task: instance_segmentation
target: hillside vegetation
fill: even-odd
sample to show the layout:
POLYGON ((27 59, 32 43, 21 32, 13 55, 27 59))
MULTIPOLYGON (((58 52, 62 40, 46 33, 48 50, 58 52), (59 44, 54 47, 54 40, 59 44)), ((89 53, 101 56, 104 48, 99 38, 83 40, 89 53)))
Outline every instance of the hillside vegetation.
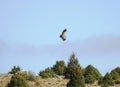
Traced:
POLYGON ((42 71, 40 71, 38 75, 35 75, 35 73, 31 71, 24 71, 18 66, 13 66, 13 68, 6 74, 0 74, 0 87, 120 87, 120 67, 117 67, 110 72, 108 72, 104 75, 106 76, 102 76, 98 69, 91 65, 89 65, 85 68, 82 67, 79 63, 78 59, 76 58, 74 53, 70 56, 67 66, 63 60, 57 61, 55 62, 57 63, 52 66, 53 67, 49 67, 42 71))
MULTIPOLYGON (((40 77, 37 77, 38 83, 37 83, 34 81, 28 81, 28 82, 30 86, 31 87, 66 87, 67 84, 69 80, 68 79, 64 79, 59 77, 60 78, 50 78, 44 79, 40 77)), ((1 74, 0 77, 0 87, 6 87, 6 86, 10 81, 12 75, 10 74, 1 74)), ((86 87, 99 87, 101 86, 97 84, 97 82, 93 84, 86 84, 86 87)), ((120 87, 120 85, 118 84, 114 86, 109 86, 112 87, 120 87)))

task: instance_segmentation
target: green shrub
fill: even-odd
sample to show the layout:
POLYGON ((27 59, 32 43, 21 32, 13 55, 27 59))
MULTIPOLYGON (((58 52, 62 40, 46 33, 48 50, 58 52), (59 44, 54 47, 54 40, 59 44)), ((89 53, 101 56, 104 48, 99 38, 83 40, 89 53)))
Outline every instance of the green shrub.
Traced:
POLYGON ((40 72, 39 75, 40 76, 43 78, 50 78, 55 77, 55 73, 54 72, 51 68, 49 68, 45 69, 45 70, 40 72))
POLYGON ((35 81, 36 80, 36 76, 35 76, 34 72, 30 71, 26 72, 28 71, 23 71, 20 73, 18 74, 20 75, 26 79, 27 80, 31 81, 35 81))
POLYGON ((25 77, 24 79, 21 75, 15 74, 17 75, 13 75, 10 81, 10 83, 8 83, 7 87, 29 87, 29 86, 26 80, 25 81, 25 77))
POLYGON ((36 87, 37 86, 40 86, 40 82, 35 82, 36 87))
POLYGON ((66 67, 64 61, 56 61, 56 63, 53 67, 53 71, 58 75, 64 75, 66 70, 66 67))
POLYGON ((116 79, 118 80, 115 80, 115 84, 120 84, 120 79, 116 79))
POLYGON ((105 83, 100 86, 102 87, 108 87, 110 86, 106 83, 105 85, 105 83))

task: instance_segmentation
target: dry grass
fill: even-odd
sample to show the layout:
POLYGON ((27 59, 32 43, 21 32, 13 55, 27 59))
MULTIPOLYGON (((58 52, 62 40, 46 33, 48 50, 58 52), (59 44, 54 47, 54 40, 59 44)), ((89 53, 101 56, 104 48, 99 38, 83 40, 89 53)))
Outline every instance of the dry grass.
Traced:
POLYGON ((38 77, 35 82, 29 82, 30 86, 31 87, 66 87, 66 85, 69 80, 67 79, 53 78, 41 79, 43 78, 38 77))
POLYGON ((10 74, 0 74, 0 87, 4 87, 8 84, 10 80, 12 75, 10 74))
MULTIPOLYGON (((30 87, 66 87, 66 85, 69 80, 67 79, 57 78, 53 78, 43 79, 38 76, 36 77, 36 81, 29 81, 29 83, 30 87)), ((0 87, 4 87, 8 84, 10 80, 12 75, 8 74, 0 74, 0 87)), ((93 84, 86 84, 86 87, 99 87, 101 86, 97 85, 97 82, 93 84)), ((120 84, 116 85, 112 87, 120 87, 120 84)))

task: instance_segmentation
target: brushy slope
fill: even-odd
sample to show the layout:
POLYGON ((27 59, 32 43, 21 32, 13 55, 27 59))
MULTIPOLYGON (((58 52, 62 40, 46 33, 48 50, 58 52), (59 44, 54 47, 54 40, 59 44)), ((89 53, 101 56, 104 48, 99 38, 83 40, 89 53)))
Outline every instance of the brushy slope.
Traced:
MULTIPOLYGON (((30 81, 28 82, 30 86, 31 87, 66 87, 66 85, 69 80, 68 79, 58 78, 52 78, 42 79, 41 77, 37 77, 37 80, 35 81, 30 81)), ((0 74, 0 87, 6 87, 6 86, 9 82, 11 78, 12 75, 10 74, 0 74)), ((97 85, 97 82, 93 84, 86 84, 86 87, 99 87, 101 86, 97 85)), ((120 87, 120 84, 116 85, 112 87, 120 87)))

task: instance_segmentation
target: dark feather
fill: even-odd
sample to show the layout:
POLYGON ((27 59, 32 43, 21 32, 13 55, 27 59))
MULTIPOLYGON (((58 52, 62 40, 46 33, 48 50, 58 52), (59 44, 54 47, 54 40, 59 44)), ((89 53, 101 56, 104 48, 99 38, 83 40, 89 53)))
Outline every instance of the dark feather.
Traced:
POLYGON ((66 39, 66 33, 67 29, 64 29, 61 35, 60 34, 60 39, 61 37, 64 42, 66 39))

